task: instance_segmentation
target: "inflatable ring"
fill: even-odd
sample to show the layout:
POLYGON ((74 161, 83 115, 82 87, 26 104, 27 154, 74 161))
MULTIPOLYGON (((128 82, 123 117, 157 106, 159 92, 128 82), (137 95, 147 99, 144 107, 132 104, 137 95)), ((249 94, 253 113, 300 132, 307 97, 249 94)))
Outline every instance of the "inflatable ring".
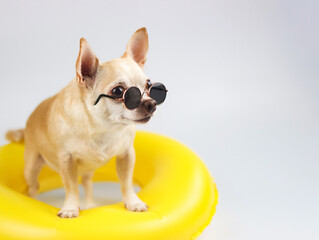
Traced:
MULTIPOLYGON (((136 157, 136 164, 134 174, 134 182, 140 186, 139 197, 150 206, 149 212, 131 212, 126 210, 123 203, 99 207, 80 211, 80 217, 71 219, 62 219, 56 216, 59 209, 29 197, 24 194, 26 190, 26 184, 23 177, 23 154, 24 148, 23 144, 12 143, 0 148, 0 239, 99 239, 170 240, 178 240, 195 239, 209 223, 215 211, 217 200, 217 191, 213 180, 204 164, 193 152, 183 145, 169 138, 154 134, 142 132, 137 132, 135 141, 136 157)), ((45 166, 39 175, 40 193, 62 187, 62 182, 60 176, 45 166)), ((107 165, 97 170, 94 176, 94 181, 117 181, 114 158, 107 165)))

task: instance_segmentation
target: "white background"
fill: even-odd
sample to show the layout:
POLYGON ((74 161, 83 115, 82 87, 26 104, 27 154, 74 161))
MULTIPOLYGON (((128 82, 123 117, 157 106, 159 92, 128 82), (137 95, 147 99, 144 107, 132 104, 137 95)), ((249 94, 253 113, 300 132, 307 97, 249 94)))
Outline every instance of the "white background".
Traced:
MULTIPOLYGON (((23 127, 29 114, 41 101, 57 92, 74 77, 80 37, 85 36, 100 60, 105 61, 119 56, 124 52, 127 41, 136 29, 146 25, 150 36, 150 50, 145 71, 152 80, 164 82, 170 91, 167 100, 158 110, 156 115, 148 125, 140 128, 170 136, 186 144, 204 160, 216 180, 220 196, 216 214, 201 239, 239 240, 272 239, 319 239, 319 195, 318 191, 319 129, 319 1, 294 1, 266 0, 262 1, 224 0, 202 1, 136 1, 0 1, 0 133, 2 137, 7 129, 23 127)), ((0 138, 0 144, 6 144, 5 138, 0 138)))

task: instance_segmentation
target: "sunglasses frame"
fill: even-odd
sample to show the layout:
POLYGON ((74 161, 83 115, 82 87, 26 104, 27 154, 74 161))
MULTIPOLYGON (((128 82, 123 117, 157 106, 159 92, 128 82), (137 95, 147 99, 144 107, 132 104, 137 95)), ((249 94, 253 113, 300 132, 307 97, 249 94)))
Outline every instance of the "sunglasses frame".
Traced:
MULTIPOLYGON (((153 86, 158 83, 163 85, 165 88, 165 93, 169 92, 168 91, 165 86, 164 84, 158 82, 154 82, 156 83, 151 84, 151 86, 147 89, 143 91, 143 94, 140 90, 140 89, 134 86, 131 87, 124 90, 123 95, 122 97, 115 97, 110 95, 104 94, 100 94, 95 103, 93 104, 96 105, 97 105, 101 98, 104 97, 110 98, 117 101, 121 101, 124 105, 126 109, 131 110, 136 109, 140 104, 139 105, 135 108, 129 109, 125 104, 125 95, 128 90, 134 88, 138 89, 140 93, 140 102, 141 104, 141 99, 142 99, 145 92, 147 93, 147 96, 151 98, 150 96, 150 92, 153 86)), ((149 79, 148 82, 150 82, 149 79)), ((155 98, 154 100, 156 101, 155 98)), ((166 99, 166 96, 165 97, 166 99)))

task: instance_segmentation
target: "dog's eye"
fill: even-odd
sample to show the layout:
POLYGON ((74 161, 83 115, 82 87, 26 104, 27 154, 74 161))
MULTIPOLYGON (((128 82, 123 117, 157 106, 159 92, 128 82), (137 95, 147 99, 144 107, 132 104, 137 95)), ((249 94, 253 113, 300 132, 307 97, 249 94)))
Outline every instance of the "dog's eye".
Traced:
POLYGON ((113 89, 112 90, 112 95, 116 97, 122 97, 123 96, 124 88, 120 86, 118 86, 113 89))

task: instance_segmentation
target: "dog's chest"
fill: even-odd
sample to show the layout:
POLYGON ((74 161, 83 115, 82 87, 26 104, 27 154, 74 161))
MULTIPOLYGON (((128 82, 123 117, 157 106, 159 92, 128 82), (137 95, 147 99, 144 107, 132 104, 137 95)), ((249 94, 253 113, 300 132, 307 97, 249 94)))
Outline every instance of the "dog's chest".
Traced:
POLYGON ((81 171, 89 171, 94 170, 99 167, 105 164, 113 157, 118 155, 122 153, 129 148, 132 144, 131 139, 127 136, 120 134, 109 136, 110 135, 101 134, 90 139, 82 142, 81 147, 76 153, 76 157, 78 160, 78 165, 81 171))

